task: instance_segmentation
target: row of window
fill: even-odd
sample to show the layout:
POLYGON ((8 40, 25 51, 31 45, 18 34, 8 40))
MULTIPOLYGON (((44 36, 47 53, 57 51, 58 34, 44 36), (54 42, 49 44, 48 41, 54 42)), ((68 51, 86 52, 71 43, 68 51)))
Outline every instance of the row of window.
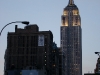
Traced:
MULTIPOLYGON (((38 40, 36 39, 32 40, 34 41, 30 40, 25 41, 27 40, 12 40, 12 39, 8 41, 9 43, 8 42, 8 47, 18 47, 16 46, 21 47, 31 47, 38 46, 38 40)), ((47 38, 43 41, 45 41, 45 45, 48 43, 47 38)))

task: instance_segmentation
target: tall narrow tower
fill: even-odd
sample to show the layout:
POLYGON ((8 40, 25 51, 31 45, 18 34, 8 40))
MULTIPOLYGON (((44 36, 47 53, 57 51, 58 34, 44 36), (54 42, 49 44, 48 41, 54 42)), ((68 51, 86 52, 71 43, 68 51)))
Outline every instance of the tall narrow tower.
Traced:
POLYGON ((76 5, 75 5, 73 0, 69 0, 69 1, 68 5, 64 8, 63 13, 63 15, 61 17, 62 24, 60 28, 60 35, 61 33, 60 38, 61 36, 60 41, 61 48, 62 54, 66 57, 62 57, 63 64, 62 62, 62 66, 65 66, 65 75, 82 75, 82 37, 81 22, 81 17, 80 19, 79 11, 76 5), (64 59, 66 60, 64 61, 63 61, 64 59))

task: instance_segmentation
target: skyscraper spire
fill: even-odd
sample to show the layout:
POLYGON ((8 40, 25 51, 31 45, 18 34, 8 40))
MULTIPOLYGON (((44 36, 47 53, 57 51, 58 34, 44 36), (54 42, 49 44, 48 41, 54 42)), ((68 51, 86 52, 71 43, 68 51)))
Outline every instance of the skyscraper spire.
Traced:
POLYGON ((69 5, 73 5, 74 3, 74 1, 73 0, 69 0, 69 5))

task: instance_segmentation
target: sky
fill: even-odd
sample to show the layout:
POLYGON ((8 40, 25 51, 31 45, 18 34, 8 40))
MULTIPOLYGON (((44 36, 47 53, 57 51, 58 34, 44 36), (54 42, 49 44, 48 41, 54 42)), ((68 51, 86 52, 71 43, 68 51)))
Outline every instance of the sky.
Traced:
MULTIPOLYGON (((0 0, 0 14, 1 18, 0 19, 0 30, 7 24, 11 22, 18 21, 29 21, 31 25, 32 24, 37 24, 39 26, 39 30, 42 31, 46 31, 51 30, 53 34, 54 38, 53 40, 56 42, 58 47, 60 47, 60 35, 61 17, 62 13, 63 15, 63 10, 66 5, 67 7, 68 1, 69 0, 0 0)), ((74 0, 74 2, 77 6, 79 9, 80 14, 81 18, 82 36, 82 58, 83 74, 86 73, 91 72, 93 73, 96 66, 96 64, 98 56, 93 53, 96 51, 100 51, 100 16, 100 0, 74 0)), ((14 32, 14 29, 15 25, 18 25, 19 28, 24 28, 25 25, 24 24, 16 23, 17 24, 12 24, 6 27, 3 31, 0 37, 0 75, 3 75, 4 67, 4 57, 5 51, 7 47, 7 33, 10 32, 14 32)))

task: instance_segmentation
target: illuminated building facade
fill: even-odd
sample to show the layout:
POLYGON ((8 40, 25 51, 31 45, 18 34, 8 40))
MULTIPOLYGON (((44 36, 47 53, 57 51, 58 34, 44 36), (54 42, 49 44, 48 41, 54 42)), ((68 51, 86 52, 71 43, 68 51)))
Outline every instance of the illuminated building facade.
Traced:
POLYGON ((61 75, 82 75, 82 35, 81 24, 81 20, 79 12, 78 7, 75 5, 73 0, 69 0, 69 1, 68 5, 64 8, 63 13, 63 15, 61 17, 62 24, 60 28, 60 36, 61 34, 60 38, 60 42, 61 50, 63 56, 62 57, 62 67, 64 67, 65 71, 66 72, 61 71, 63 72, 61 73, 65 73, 61 75))

